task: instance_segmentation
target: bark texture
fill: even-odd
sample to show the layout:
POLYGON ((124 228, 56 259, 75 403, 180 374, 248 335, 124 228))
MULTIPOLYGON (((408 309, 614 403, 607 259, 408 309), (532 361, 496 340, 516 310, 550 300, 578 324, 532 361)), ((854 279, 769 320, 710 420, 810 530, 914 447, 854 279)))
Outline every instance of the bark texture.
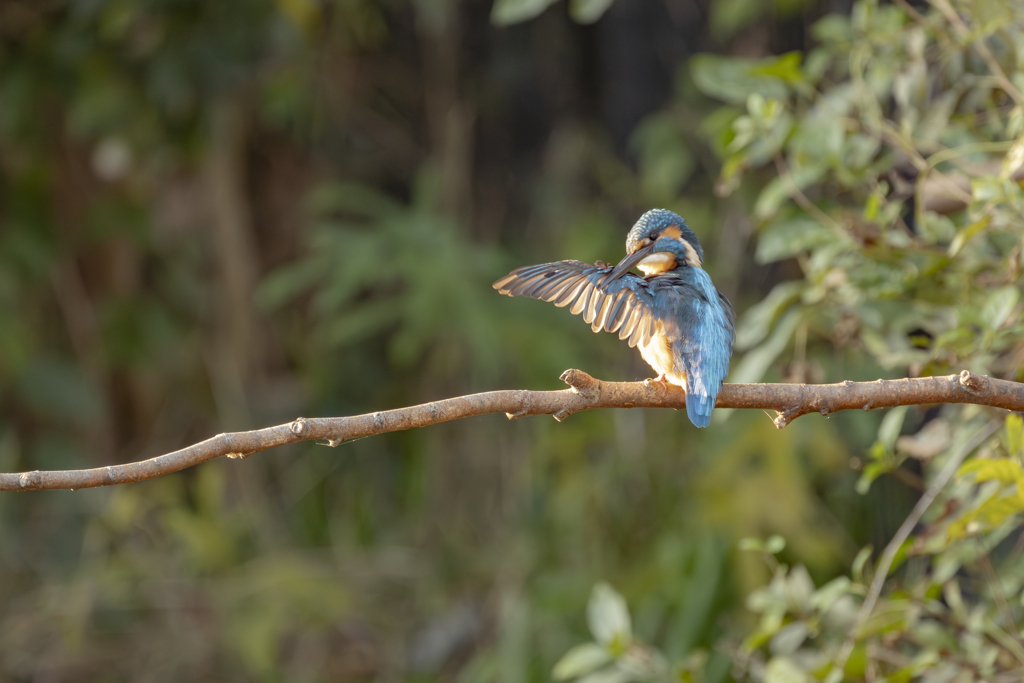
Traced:
MULTIPOLYGON (((603 382, 579 370, 569 369, 561 377, 571 388, 559 391, 504 390, 462 396, 409 407, 349 417, 321 418, 299 418, 289 423, 253 431, 220 434, 202 442, 174 452, 139 462, 84 470, 44 471, 0 474, 0 491, 86 488, 139 481, 174 472, 217 457, 243 458, 265 449, 306 440, 324 440, 331 447, 353 438, 411 429, 478 415, 504 412, 510 419, 548 414, 560 421, 577 412, 598 408, 685 408, 685 391, 670 384, 667 389, 653 382, 603 382)), ((837 411, 939 403, 971 403, 1024 412, 1024 384, 978 375, 965 370, 960 375, 819 385, 795 384, 724 384, 715 407, 772 410, 777 413, 773 423, 781 430, 799 416, 814 412, 826 415, 837 411)))

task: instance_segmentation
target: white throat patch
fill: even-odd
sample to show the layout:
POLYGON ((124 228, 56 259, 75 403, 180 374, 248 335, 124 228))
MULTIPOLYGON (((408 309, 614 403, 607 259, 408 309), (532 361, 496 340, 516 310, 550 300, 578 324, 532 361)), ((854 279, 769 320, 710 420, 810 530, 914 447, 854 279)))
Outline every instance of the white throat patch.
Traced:
POLYGON ((677 261, 674 254, 667 252, 657 252, 646 257, 637 264, 637 268, 647 277, 670 270, 676 267, 677 261))

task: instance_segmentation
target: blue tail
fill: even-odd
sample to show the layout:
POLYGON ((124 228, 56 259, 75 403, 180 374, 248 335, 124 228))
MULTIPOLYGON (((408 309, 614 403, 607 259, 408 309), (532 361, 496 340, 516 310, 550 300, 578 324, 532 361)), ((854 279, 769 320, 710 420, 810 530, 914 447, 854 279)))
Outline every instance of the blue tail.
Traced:
POLYGON ((709 427, 712 410, 715 404, 715 396, 711 396, 695 394, 687 394, 686 399, 686 406, 687 414, 690 420, 696 427, 700 428, 709 427))

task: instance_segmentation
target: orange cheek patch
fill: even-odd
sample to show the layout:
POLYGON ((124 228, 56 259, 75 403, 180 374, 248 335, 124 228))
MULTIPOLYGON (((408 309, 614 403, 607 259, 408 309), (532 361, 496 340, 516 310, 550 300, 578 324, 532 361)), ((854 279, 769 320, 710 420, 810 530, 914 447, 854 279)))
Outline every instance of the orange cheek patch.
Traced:
POLYGON ((682 240, 681 228, 677 225, 670 225, 661 232, 661 236, 673 238, 678 240, 682 240))
POLYGON ((686 251, 686 263, 691 266, 696 267, 702 267, 701 261, 694 247, 686 240, 682 237, 681 228, 677 225, 671 225, 662 230, 660 237, 665 237, 672 238, 682 243, 686 251))
POLYGON ((702 266, 700 258, 697 253, 695 248, 686 240, 681 240, 683 243, 687 253, 686 262, 693 267, 700 267, 702 266))

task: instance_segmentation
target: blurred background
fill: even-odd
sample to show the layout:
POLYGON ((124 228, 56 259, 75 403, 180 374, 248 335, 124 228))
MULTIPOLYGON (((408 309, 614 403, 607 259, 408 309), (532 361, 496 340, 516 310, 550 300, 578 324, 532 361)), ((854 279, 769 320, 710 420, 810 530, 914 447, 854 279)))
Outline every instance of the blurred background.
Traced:
MULTIPOLYGON (((810 47, 810 25, 829 13, 850 14, 846 0, 619 0, 615 3, 464 0, 2 0, 0 21, 0 471, 94 467, 152 457, 225 432, 278 424, 297 417, 357 414, 497 388, 558 389, 560 372, 574 366, 606 380, 639 380, 652 374, 633 349, 549 304, 500 297, 489 284, 516 266, 566 258, 618 261, 629 226, 649 207, 678 210, 702 240, 711 277, 742 314, 778 283, 803 276, 795 259, 756 258, 755 188, 715 193, 722 163, 719 107, 694 80, 691 61, 699 52, 755 59, 810 47)), ((735 551, 738 538, 782 533, 790 542, 783 555, 823 581, 843 570, 864 543, 884 544, 914 502, 913 475, 881 477, 865 498, 855 494, 850 458, 872 445, 881 415, 865 413, 803 418, 782 432, 759 410, 723 415, 700 433, 672 411, 618 410, 515 421, 492 415, 339 445, 290 445, 239 462, 220 459, 179 474, 109 489, 0 495, 0 681, 544 681, 566 649, 588 638, 584 610, 593 584, 606 579, 628 598, 636 632, 675 659, 705 652, 708 681, 725 680, 732 666, 724 643, 751 623, 742 598, 770 574, 764 564, 735 551)), ((763 364, 765 381, 833 381, 901 374, 839 347, 808 356, 806 327, 763 364)))

